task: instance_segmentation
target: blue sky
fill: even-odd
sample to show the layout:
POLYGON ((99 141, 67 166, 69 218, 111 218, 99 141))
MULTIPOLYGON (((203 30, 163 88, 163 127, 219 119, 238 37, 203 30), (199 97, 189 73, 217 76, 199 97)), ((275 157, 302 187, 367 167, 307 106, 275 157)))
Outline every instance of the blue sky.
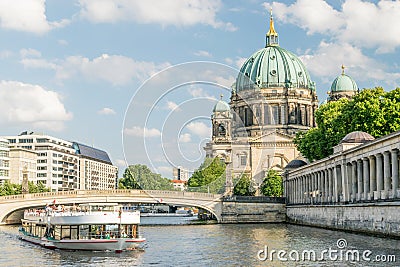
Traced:
POLYGON ((317 0, 271 1, 165 0, 1 0, 0 5, 0 125, 2 135, 17 134, 25 130, 42 132, 69 140, 76 140, 108 151, 114 163, 123 169, 126 155, 128 163, 147 163, 166 177, 171 177, 171 166, 178 165, 194 168, 200 164, 204 155, 202 148, 209 137, 209 118, 212 108, 221 93, 228 102, 230 84, 234 81, 235 72, 247 57, 265 45, 265 34, 268 30, 269 8, 273 8, 275 27, 279 34, 280 46, 299 55, 316 83, 320 102, 324 101, 332 80, 341 73, 340 65, 345 64, 347 74, 353 77, 361 89, 382 86, 389 91, 399 86, 400 78, 399 56, 400 34, 400 1, 367 1, 355 0, 327 1, 317 0), (187 63, 194 61, 206 61, 211 63, 187 63))

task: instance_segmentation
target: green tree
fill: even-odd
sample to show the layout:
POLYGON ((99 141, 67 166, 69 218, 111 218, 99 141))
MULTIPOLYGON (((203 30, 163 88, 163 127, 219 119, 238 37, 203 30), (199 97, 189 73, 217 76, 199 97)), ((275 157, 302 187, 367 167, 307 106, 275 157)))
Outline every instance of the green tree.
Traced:
POLYGON ((205 158, 204 162, 201 165, 193 174, 189 179, 188 182, 189 191, 201 192, 220 193, 224 193, 225 177, 225 167, 226 169, 225 163, 218 158, 205 158))
POLYGON ((283 194, 283 186, 282 177, 277 171, 273 170, 269 170, 266 177, 261 185, 261 191, 263 195, 273 197, 281 197, 283 194))
POLYGON ((385 92, 380 86, 373 89, 365 89, 355 96, 352 100, 342 99, 335 101, 329 102, 320 106, 315 115, 317 127, 305 132, 298 133, 294 141, 299 151, 310 161, 317 160, 328 156, 333 153, 333 147, 339 143, 343 138, 347 134, 354 131, 363 131, 368 133, 377 138, 395 131, 400 130, 400 87, 390 92, 385 92))
POLYGON ((22 192, 22 186, 17 184, 13 184, 8 181, 5 181, 3 185, 0 186, 0 194, 1 196, 10 195, 14 195, 21 194, 22 192))
POLYGON ((235 194, 233 195, 246 196, 254 196, 255 192, 255 190, 253 186, 252 187, 251 178, 246 174, 242 174, 235 184, 233 193, 235 194))
POLYGON ((119 181, 120 188, 133 189, 156 190, 174 190, 173 185, 169 179, 163 177, 159 174, 154 173, 145 165, 135 164, 137 165, 132 165, 128 166, 125 171, 123 177, 119 181))

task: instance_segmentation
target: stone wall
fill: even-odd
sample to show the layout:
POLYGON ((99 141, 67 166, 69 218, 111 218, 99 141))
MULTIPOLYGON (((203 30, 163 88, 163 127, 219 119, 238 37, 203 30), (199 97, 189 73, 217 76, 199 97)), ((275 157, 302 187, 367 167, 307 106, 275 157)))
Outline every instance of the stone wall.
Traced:
POLYGON ((286 218, 285 204, 279 203, 262 203, 240 202, 223 201, 222 204, 221 223, 276 223, 285 222, 286 218))
POLYGON ((388 236, 396 237, 400 237, 400 202, 380 202, 376 203, 367 203, 359 204, 311 206, 287 206, 287 221, 291 223, 335 229, 388 236))

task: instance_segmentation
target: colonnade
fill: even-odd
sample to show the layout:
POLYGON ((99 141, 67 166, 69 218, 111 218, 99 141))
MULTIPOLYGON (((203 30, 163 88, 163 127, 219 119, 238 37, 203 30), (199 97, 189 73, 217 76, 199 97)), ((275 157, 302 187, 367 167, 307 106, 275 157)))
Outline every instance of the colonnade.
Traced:
POLYGON ((318 163, 313 166, 305 167, 300 171, 295 171, 286 173, 284 182, 286 199, 288 204, 307 204, 330 203, 340 203, 366 201, 373 201, 397 198, 400 198, 399 179, 399 149, 391 149, 367 156, 352 157, 348 159, 343 159, 342 157, 332 158, 326 160, 318 163))

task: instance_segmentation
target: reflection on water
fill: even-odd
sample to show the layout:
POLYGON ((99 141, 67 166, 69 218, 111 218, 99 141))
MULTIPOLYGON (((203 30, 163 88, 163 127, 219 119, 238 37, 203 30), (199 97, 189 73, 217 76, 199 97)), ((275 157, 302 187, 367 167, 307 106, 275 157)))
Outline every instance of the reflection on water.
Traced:
POLYGON ((191 222, 191 218, 156 218, 142 218, 143 224, 141 233, 147 238, 147 244, 144 251, 130 251, 118 254, 111 252, 87 252, 48 250, 18 239, 16 226, 0 226, 0 242, 2 249, 0 260, 0 266, 400 266, 400 241, 391 239, 374 237, 300 226, 276 224, 188 225, 180 225, 191 222), (328 248, 337 249, 337 239, 344 239, 348 242, 345 249, 360 250, 371 250, 374 255, 394 255, 398 258, 396 263, 329 261, 281 262, 275 258, 273 262, 269 261, 259 261, 256 254, 266 246, 271 250, 299 251, 308 250, 314 250, 318 253, 328 248), (173 224, 168 226, 159 224, 173 224))

